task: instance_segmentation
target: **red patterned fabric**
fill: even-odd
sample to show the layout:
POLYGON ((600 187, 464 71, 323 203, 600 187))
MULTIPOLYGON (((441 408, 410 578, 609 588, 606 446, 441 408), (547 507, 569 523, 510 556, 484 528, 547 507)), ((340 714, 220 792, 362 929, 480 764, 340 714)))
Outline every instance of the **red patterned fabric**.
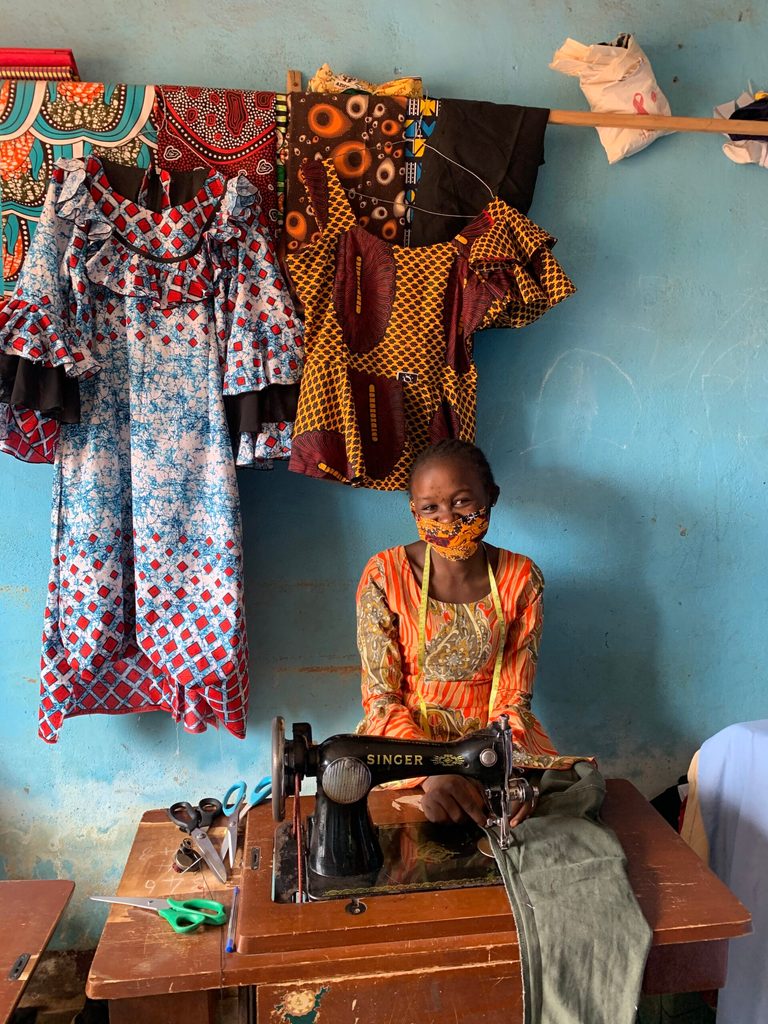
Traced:
POLYGON ((156 116, 158 127, 157 166, 172 171, 188 171, 204 165, 214 167, 228 178, 244 171, 258 190, 262 213, 271 224, 277 223, 275 94, 270 92, 183 86, 160 86, 157 91, 156 116))
POLYGON ((60 428, 59 421, 41 415, 38 411, 15 407, 4 403, 0 407, 0 452, 7 454, 27 463, 53 464, 60 428))
MULTIPOLYGON (((259 226, 254 187, 244 175, 225 181, 212 169, 192 201, 162 208, 140 207, 136 190, 116 191, 99 159, 62 161, 55 172, 27 261, 12 299, 0 314, 0 353, 66 374, 84 387, 82 421, 52 425, 58 435, 55 462, 51 567, 42 648, 39 736, 54 743, 66 717, 166 710, 191 733, 221 724, 237 737, 245 735, 248 681, 239 500, 223 397, 258 396, 285 383, 292 394, 302 371, 301 327, 287 303, 272 243, 259 226)), ((0 446, 29 461, 45 450, 47 426, 32 413, 0 404, 0 446)), ((290 442, 289 425, 277 414, 252 444, 252 458, 283 456, 290 442)), ((268 410, 278 413, 284 403, 274 399, 268 410)))

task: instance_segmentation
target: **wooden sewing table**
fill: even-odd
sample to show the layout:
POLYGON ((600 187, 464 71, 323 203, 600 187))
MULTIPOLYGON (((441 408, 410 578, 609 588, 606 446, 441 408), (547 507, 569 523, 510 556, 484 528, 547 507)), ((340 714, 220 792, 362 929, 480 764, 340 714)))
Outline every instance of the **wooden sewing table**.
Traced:
MULTIPOLYGON (((519 954, 514 924, 503 887, 496 886, 365 898, 366 912, 355 916, 345 911, 347 899, 301 905, 271 902, 272 820, 268 804, 251 810, 233 879, 223 886, 208 871, 175 875, 169 866, 181 836, 162 810, 144 813, 118 891, 119 895, 209 895, 229 905, 232 885, 239 881, 244 891, 237 926, 238 954, 223 953, 225 928, 207 927, 180 937, 155 913, 113 905, 87 981, 88 996, 110 1000, 111 1023, 169 1024, 212 1021, 216 1000, 225 988, 251 986, 256 1024, 314 1024, 323 1020, 341 1024, 443 1024, 448 1019, 464 1024, 511 1024, 522 1019, 519 954)), ((746 909, 686 845, 628 780, 608 780, 603 819, 614 829, 626 851, 630 881, 654 934, 643 986, 648 994, 697 991, 722 987, 726 978, 727 940, 750 932, 750 917, 746 909)), ((423 816, 411 803, 394 805, 399 791, 373 792, 370 806, 375 822, 414 821, 423 816)), ((224 829, 210 829, 217 846, 224 829)), ((309 813, 312 800, 304 800, 302 810, 309 813)))
POLYGON ((0 1006, 0 1023, 8 1021, 19 1001, 27 984, 65 909, 74 889, 74 882, 67 880, 1 880, 0 885, 0 1006))

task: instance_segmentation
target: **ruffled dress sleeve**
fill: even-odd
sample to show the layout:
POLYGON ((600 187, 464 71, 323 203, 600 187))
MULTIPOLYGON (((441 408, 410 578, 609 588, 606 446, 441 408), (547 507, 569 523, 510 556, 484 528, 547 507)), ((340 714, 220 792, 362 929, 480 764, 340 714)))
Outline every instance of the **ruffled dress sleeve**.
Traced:
POLYGON ((462 299, 463 325, 465 336, 486 328, 519 328, 532 323, 577 290, 575 286, 552 253, 556 239, 524 215, 496 198, 475 223, 491 221, 491 229, 480 231, 472 238, 472 226, 455 241, 465 258, 468 271, 462 299))
POLYGON ((91 352, 90 317, 85 297, 83 257, 90 229, 101 230, 91 215, 93 205, 86 188, 83 161, 65 159, 56 165, 33 241, 12 297, 0 310, 0 450, 28 462, 53 462, 60 421, 76 423, 79 418, 78 381, 94 374, 99 368, 91 352))
POLYGON ((223 387, 231 432, 236 442, 237 466, 267 467, 269 460, 288 457, 304 361, 303 328, 283 280, 271 235, 259 218, 258 191, 243 174, 229 182, 210 237, 215 286, 214 291, 216 326, 223 371, 223 387))

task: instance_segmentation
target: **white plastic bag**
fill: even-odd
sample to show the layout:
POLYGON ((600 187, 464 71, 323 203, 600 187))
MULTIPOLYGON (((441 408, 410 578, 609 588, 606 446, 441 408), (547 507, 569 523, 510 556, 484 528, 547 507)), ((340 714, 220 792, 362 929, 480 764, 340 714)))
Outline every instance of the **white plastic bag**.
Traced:
MULTIPOLYGON (((669 103, 657 84, 649 60, 631 34, 620 35, 612 44, 585 45, 569 37, 555 54, 549 68, 579 78, 579 83, 592 111, 671 115, 669 103)), ((642 150, 657 138, 668 132, 610 128, 596 128, 601 142, 611 164, 642 150)))
MULTIPOLYGON (((742 164, 754 163, 762 167, 768 167, 768 137, 764 139, 752 139, 728 140, 722 147, 724 154, 735 163, 742 164)), ((738 108, 746 106, 754 101, 756 96, 750 91, 741 94, 738 99, 715 107, 713 112, 715 117, 730 118, 738 108)))

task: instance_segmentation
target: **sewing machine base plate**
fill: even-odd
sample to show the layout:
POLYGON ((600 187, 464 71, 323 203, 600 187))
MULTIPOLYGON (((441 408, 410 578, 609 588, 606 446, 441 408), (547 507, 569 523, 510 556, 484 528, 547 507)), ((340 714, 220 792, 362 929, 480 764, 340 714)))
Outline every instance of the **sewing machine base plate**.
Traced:
MULTIPOLYGON (((302 834, 304 889, 309 900, 359 899, 363 897, 498 885, 501 880, 495 861, 479 851, 477 844, 484 834, 475 826, 440 826, 421 821, 396 824, 383 824, 376 827, 384 859, 383 865, 376 875, 334 877, 315 874, 307 868, 306 851, 307 833, 302 834)), ((298 886, 298 864, 296 843, 291 822, 283 822, 275 831, 273 866, 273 900, 279 903, 294 902, 298 886)), ((312 818, 306 823, 309 831, 312 827, 312 818)))

